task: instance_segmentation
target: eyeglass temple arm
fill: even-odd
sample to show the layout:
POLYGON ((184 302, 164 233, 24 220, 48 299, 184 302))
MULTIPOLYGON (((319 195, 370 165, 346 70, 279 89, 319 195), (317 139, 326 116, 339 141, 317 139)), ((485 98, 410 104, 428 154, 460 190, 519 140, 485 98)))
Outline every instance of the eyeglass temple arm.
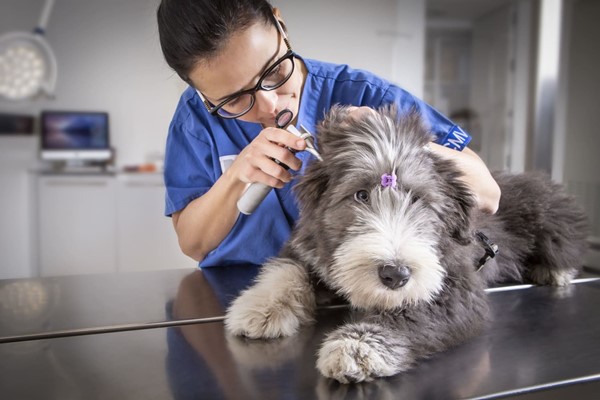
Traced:
POLYGON ((274 16, 275 23, 277 28, 283 39, 285 44, 286 44, 288 50, 291 50, 291 46, 287 35, 283 29, 280 22, 278 18, 274 16))

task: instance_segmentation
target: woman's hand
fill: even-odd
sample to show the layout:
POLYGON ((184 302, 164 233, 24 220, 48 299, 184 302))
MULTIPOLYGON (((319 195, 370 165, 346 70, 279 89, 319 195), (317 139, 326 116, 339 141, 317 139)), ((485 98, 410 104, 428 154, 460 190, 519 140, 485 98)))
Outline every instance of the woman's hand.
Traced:
POLYGON ((468 148, 463 149, 463 151, 458 151, 444 147, 435 143, 430 143, 430 149, 444 157, 454 161, 463 174, 462 179, 472 191, 475 196, 479 209, 485 212, 493 214, 498 210, 501 192, 499 187, 485 164, 477 154, 468 148))
POLYGON ((299 151, 306 149, 306 144, 304 140, 283 129, 269 127, 262 130, 260 134, 238 155, 228 171, 235 178, 245 183, 252 183, 257 182, 265 184, 272 187, 281 188, 292 179, 292 174, 274 160, 278 160, 283 164, 296 171, 301 167, 301 162, 287 147, 299 151))

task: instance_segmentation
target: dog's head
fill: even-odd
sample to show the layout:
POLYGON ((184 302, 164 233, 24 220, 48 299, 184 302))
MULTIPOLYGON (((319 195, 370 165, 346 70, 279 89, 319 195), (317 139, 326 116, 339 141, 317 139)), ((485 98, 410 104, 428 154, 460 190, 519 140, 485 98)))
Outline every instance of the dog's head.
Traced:
POLYGON ((474 206, 472 195, 460 180, 460 174, 453 162, 441 158, 427 148, 432 136, 423 126, 417 113, 413 112, 400 116, 394 108, 387 107, 376 111, 334 106, 318 129, 318 147, 324 161, 312 163, 295 188, 302 212, 298 226, 305 234, 316 238, 311 254, 316 271, 323 281, 359 308, 387 310, 431 300, 442 290, 445 274, 441 242, 462 245, 468 240, 470 211, 474 206))

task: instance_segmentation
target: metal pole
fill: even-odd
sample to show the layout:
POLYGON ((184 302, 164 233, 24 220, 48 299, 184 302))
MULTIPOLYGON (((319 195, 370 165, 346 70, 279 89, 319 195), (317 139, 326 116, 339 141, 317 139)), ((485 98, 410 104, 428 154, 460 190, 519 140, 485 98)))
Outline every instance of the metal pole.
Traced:
POLYGON ((556 127, 556 114, 558 101, 558 87, 562 20, 563 0, 539 0, 539 21, 537 67, 535 95, 535 113, 533 147, 533 169, 543 170, 552 173, 552 164, 553 144, 556 127))

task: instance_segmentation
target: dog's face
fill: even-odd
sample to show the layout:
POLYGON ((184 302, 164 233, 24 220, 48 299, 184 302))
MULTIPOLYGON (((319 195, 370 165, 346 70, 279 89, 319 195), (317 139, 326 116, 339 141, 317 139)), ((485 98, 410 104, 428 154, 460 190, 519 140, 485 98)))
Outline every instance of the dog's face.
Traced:
POLYGON ((468 191, 457 179, 459 175, 451 162, 442 160, 426 148, 432 137, 423 129, 417 114, 411 113, 398 119, 395 110, 387 108, 378 111, 356 112, 344 107, 334 107, 319 128, 318 145, 323 161, 311 165, 296 187, 301 210, 300 228, 306 236, 316 237, 315 248, 310 251, 314 266, 321 279, 355 306, 364 309, 388 310, 434 299, 442 288, 445 272, 440 246, 441 238, 448 238, 460 242, 467 235, 469 212, 474 203, 468 191))

